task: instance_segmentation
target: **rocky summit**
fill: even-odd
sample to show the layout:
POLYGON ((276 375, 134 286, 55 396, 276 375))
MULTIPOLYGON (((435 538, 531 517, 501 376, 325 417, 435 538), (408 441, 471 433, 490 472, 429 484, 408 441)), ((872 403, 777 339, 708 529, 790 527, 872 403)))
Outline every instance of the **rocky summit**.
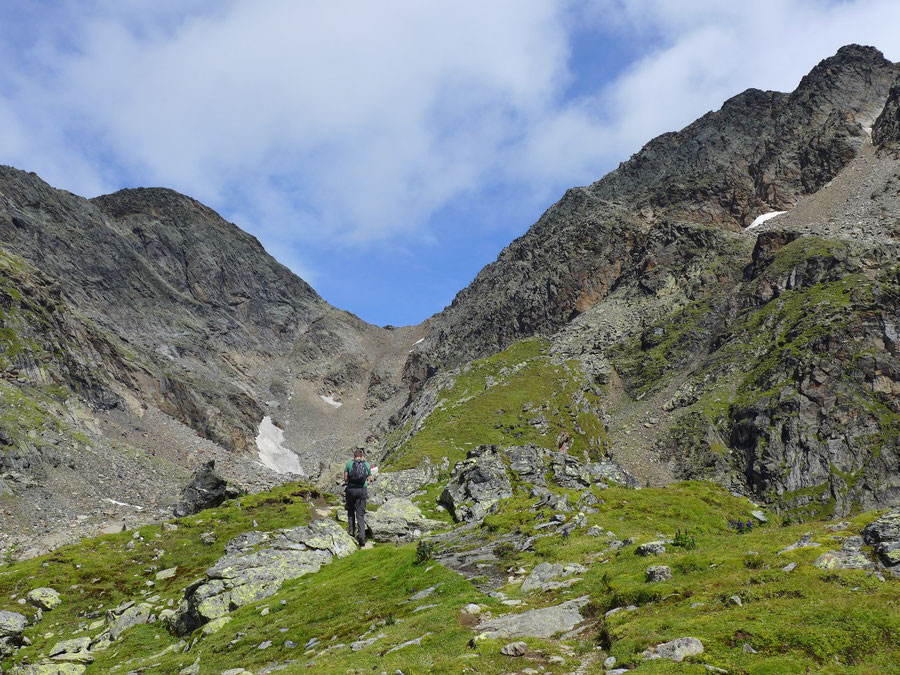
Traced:
POLYGON ((0 167, 0 662, 3 672, 34 675, 95 673, 506 672, 893 672, 900 650, 900 273, 900 68, 872 47, 849 45, 821 62, 789 93, 748 89, 679 132, 663 134, 594 185, 571 188, 442 311, 416 327, 376 327, 327 304, 312 288, 268 255, 257 240, 192 198, 161 188, 129 189, 88 200, 58 189, 19 168, 0 167), (381 469, 370 490, 366 547, 347 535, 340 491, 343 461, 360 445, 381 469))

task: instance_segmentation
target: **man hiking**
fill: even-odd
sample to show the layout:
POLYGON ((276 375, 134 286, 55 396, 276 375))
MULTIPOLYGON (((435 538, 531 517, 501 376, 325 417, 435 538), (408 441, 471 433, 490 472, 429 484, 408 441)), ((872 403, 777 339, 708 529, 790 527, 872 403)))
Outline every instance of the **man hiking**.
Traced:
POLYGON ((367 484, 372 478, 372 466, 363 459, 364 450, 357 448, 354 452, 354 457, 345 466, 343 476, 346 487, 345 493, 350 535, 355 537, 361 546, 365 545, 366 538, 365 515, 367 492, 367 484))

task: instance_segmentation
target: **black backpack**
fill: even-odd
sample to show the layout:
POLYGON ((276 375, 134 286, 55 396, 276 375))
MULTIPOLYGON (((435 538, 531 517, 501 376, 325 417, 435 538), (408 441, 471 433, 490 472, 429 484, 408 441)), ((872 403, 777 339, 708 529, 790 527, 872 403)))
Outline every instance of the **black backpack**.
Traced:
POLYGON ((368 466, 364 460, 359 459, 355 459, 351 467, 349 474, 349 482, 360 484, 364 484, 369 474, 368 466))

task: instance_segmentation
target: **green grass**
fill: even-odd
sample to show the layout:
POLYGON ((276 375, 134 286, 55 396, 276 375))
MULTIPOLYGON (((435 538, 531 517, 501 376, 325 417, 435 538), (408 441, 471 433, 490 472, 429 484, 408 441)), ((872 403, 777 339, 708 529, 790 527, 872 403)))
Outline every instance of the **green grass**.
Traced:
MULTIPOLYGON (((231 621, 215 635, 194 634, 192 651, 160 653, 180 642, 157 624, 135 627, 99 656, 87 673, 141 672, 160 675, 176 672, 199 658, 202 675, 238 666, 254 671, 273 664, 291 662, 287 672, 455 672, 502 673, 517 668, 544 666, 546 672, 570 672, 584 656, 601 646, 623 663, 651 673, 702 672, 702 663, 744 673, 890 672, 900 654, 900 598, 897 580, 878 581, 860 571, 823 571, 810 564, 823 552, 839 545, 840 537, 817 522, 782 527, 771 522, 746 534, 735 534, 727 521, 749 518, 754 505, 708 482, 685 482, 663 488, 594 488, 600 501, 587 523, 637 541, 617 551, 607 550, 606 537, 588 537, 585 529, 535 540, 532 550, 504 552, 504 566, 530 568, 541 562, 578 562, 589 567, 575 586, 564 590, 522 594, 519 577, 500 589, 523 604, 511 609, 476 589, 471 582, 431 560, 417 564, 415 545, 378 545, 327 565, 317 573, 286 583, 277 595, 231 612, 231 621), (508 640, 487 640, 468 646, 475 633, 459 609, 474 601, 495 615, 553 604, 587 594, 592 627, 570 640, 527 640, 534 654, 515 663, 498 652, 508 640), (683 636, 697 637, 704 643, 705 654, 680 665, 664 662, 642 663, 641 654, 646 647, 683 636), (646 558, 635 554, 636 545, 662 536, 671 539, 679 529, 696 537, 695 551, 672 546, 662 556, 646 558), (672 581, 646 583, 645 568, 663 563, 673 570, 672 581), (808 531, 823 546, 776 554, 808 531), (385 634, 356 652, 348 647, 352 641, 385 634), (423 635, 421 644, 387 654, 388 649, 423 635), (438 585, 430 597, 410 602, 413 593, 438 585), (606 611, 627 604, 639 607, 603 618, 606 611), (564 655, 564 666, 548 664, 550 655, 564 655), (321 641, 311 652, 303 649, 312 637, 321 641), (789 562, 799 563, 792 573, 780 569, 789 562), (734 594, 742 599, 742 608, 727 601, 734 594), (745 641, 760 653, 743 653, 745 641), (345 645, 322 654, 322 648, 345 645)), ((183 588, 220 557, 227 539, 258 524, 260 530, 304 524, 312 516, 308 488, 294 484, 180 520, 178 531, 164 532, 157 526, 140 528, 144 541, 128 551, 131 533, 103 537, 67 547, 45 557, 0 568, 0 608, 27 612, 15 600, 37 585, 61 590, 64 603, 25 633, 35 644, 20 651, 15 660, 35 660, 59 639, 100 632, 78 629, 120 602, 156 593, 160 605, 181 600, 183 588), (179 565, 175 578, 146 587, 156 570, 179 565), (212 528, 219 534, 215 546, 203 546, 198 535, 212 528)), ((479 528, 486 542, 516 529, 530 535, 534 522, 550 513, 535 514, 523 487, 479 528)), ((848 533, 858 531, 879 514, 871 513, 854 517, 848 533)))
POLYGON ((556 363, 547 355, 548 343, 543 340, 533 339, 518 342, 496 355, 476 361, 463 369, 450 385, 439 391, 437 406, 421 427, 389 452, 385 467, 394 470, 415 467, 426 457, 438 465, 442 457, 448 457, 452 464, 464 459, 468 451, 480 444, 533 444, 546 448, 556 448, 556 436, 564 429, 573 437, 573 452, 579 454, 586 449, 593 455, 602 454, 607 445, 606 431, 598 415, 599 399, 588 387, 586 379, 575 362, 556 363), (542 416, 547 420, 547 432, 542 433, 528 421, 542 416), (576 406, 575 399, 579 393, 583 402, 576 406), (488 387, 488 378, 496 382, 488 387))
MULTIPOLYGON (((618 538, 633 537, 640 543, 688 529, 696 537, 697 549, 690 551, 670 545, 661 557, 636 556, 635 544, 596 558, 581 582, 564 592, 522 595, 515 582, 502 589, 512 597, 525 600, 524 608, 544 605, 587 593, 591 599, 589 609, 598 620, 596 632, 585 648, 603 645, 623 664, 638 665, 646 647, 687 635, 701 639, 706 651, 696 660, 696 672, 704 672, 699 664, 706 663, 735 672, 758 673, 807 672, 890 672, 900 653, 900 582, 890 578, 882 583, 860 571, 823 571, 811 565, 826 549, 840 547, 839 539, 819 522, 783 527, 774 524, 776 518, 744 535, 731 531, 729 519, 747 520, 753 505, 709 483, 689 482, 662 488, 628 489, 610 488, 596 493, 605 501, 587 521, 615 533, 618 538), (647 584, 644 570, 659 563, 672 567, 673 580, 647 584), (808 530, 822 546, 777 555, 778 550, 797 541, 808 530), (633 604, 640 609, 602 618, 606 610, 633 604), (743 600, 743 608, 730 605, 726 600, 734 594, 743 600), (760 654, 745 654, 741 649, 746 641, 760 654), (800 563, 792 573, 780 569, 791 561, 800 563)), ((581 530, 564 539, 558 536, 537 541, 533 550, 518 554, 507 562, 512 567, 548 561, 585 562, 605 548, 603 540, 586 536, 581 530)), ((498 514, 485 520, 484 532, 514 530, 531 515, 529 501, 516 496, 505 503, 498 514)), ((690 666, 658 662, 641 664, 641 672, 694 672, 690 666)), ((857 532, 878 514, 870 513, 853 518, 850 532, 857 532)))
MULTIPOLYGON (((61 606, 45 614, 44 619, 25 633, 34 644, 21 650, 17 658, 30 659, 46 651, 61 638, 62 626, 70 632, 81 623, 88 623, 125 600, 159 595, 163 606, 169 598, 177 605, 187 584, 197 578, 221 556, 228 540, 240 533, 254 528, 254 519, 262 529, 268 530, 302 525, 309 521, 313 507, 303 498, 309 494, 309 487, 293 484, 259 495, 242 497, 218 508, 205 511, 198 515, 175 520, 178 530, 165 532, 160 525, 148 526, 137 531, 142 538, 132 550, 126 548, 133 536, 132 532, 104 536, 61 548, 48 555, 0 568, 0 608, 32 615, 32 610, 15 602, 37 586, 49 586, 59 591, 64 601, 61 606), (173 578, 148 586, 145 582, 154 580, 156 571, 177 566, 179 571, 173 578), (200 533, 214 531, 218 538, 211 547, 201 542, 200 533)), ((101 632, 99 628, 89 633, 79 633, 95 635, 101 632)))

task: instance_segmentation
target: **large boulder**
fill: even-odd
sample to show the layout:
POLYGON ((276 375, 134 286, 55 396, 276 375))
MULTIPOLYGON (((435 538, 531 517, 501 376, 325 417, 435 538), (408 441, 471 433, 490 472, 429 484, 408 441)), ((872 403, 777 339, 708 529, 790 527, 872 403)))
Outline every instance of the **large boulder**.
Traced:
POLYGON ((588 596, 584 596, 558 605, 514 614, 509 614, 487 620, 478 625, 477 630, 487 638, 507 638, 524 637, 549 638, 557 634, 569 631, 584 620, 580 610, 588 603, 588 596))
POLYGON ((388 500, 376 511, 366 516, 367 527, 375 541, 397 543, 415 541, 427 533, 444 526, 442 522, 426 518, 418 507, 408 499, 402 498, 393 498, 388 500))
POLYGON ((11 654, 21 643, 22 634, 28 623, 27 619, 24 615, 14 612, 4 610, 0 610, 0 657, 5 657, 11 654))
POLYGON ((585 573, 586 567, 576 563, 566 564, 541 563, 537 565, 520 587, 523 592, 555 590, 570 587, 582 579, 577 577, 559 581, 553 581, 558 577, 585 573))
POLYGON ((48 611, 53 609, 60 605, 62 601, 57 591, 53 589, 44 587, 40 587, 32 590, 26 596, 27 602, 33 606, 43 610, 48 611))
POLYGON ((345 557, 357 549, 357 543, 337 522, 323 518, 306 526, 269 532, 251 531, 238 536, 226 545, 226 554, 207 571, 206 577, 186 587, 185 596, 169 625, 177 635, 187 635, 197 628, 239 607, 275 594, 285 580, 298 578, 306 574, 315 572, 335 558, 345 557))
POLYGON ((865 543, 873 546, 880 559, 886 566, 890 567, 900 564, 900 507, 895 507, 866 527, 862 533, 865 543))
POLYGON ((241 489, 229 483, 214 471, 215 461, 209 460, 197 469, 192 476, 191 482, 184 489, 181 501, 174 508, 174 516, 181 517, 194 514, 206 509, 215 507, 223 503, 227 499, 234 498, 243 494, 241 489))
POLYGON ((828 551, 817 558, 813 565, 821 569, 874 569, 877 565, 862 552, 863 538, 859 536, 851 536, 844 540, 840 551, 828 551))
POLYGON ((691 637, 683 637, 651 647, 643 652, 644 659, 666 659, 678 662, 683 661, 686 657, 701 654, 705 651, 702 643, 699 639, 691 637))
POLYGON ((511 483, 500 451, 497 446, 480 446, 470 452, 467 459, 455 466, 450 481, 440 497, 440 503, 446 507, 456 521, 472 522, 483 519, 501 499, 512 496, 511 483))

